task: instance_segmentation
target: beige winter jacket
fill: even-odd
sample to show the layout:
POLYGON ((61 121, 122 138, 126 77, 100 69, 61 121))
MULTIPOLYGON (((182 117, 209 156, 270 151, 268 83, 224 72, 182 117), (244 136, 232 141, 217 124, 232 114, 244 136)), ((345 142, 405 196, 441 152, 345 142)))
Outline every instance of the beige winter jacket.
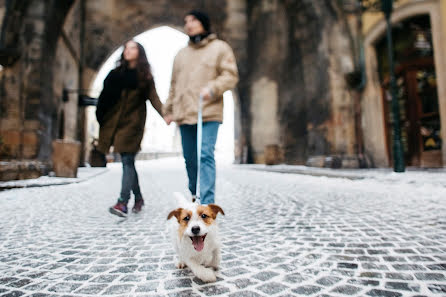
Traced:
POLYGON ((173 120, 179 125, 186 124, 197 124, 197 115, 199 95, 202 88, 209 87, 212 93, 212 99, 203 101, 203 122, 214 121, 223 122, 223 93, 228 90, 234 88, 238 81, 238 70, 233 52, 229 45, 225 42, 216 38, 216 34, 212 34, 197 44, 190 42, 188 46, 182 49, 175 58, 173 68, 169 96, 163 108, 163 115, 171 115, 173 120))

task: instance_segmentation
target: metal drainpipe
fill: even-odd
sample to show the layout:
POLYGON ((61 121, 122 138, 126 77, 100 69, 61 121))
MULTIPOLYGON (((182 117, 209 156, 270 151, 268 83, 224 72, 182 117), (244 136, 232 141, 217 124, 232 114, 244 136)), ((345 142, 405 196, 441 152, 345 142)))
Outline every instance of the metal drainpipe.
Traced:
POLYGON ((392 99, 393 130, 394 135, 393 138, 393 160, 394 172, 405 172, 404 150, 401 137, 400 116, 400 111, 399 102, 397 96, 396 79, 394 71, 394 56, 393 49, 392 30, 391 15, 393 8, 393 0, 382 0, 382 11, 384 12, 386 21, 387 32, 386 36, 387 40, 388 54, 389 63, 390 83, 390 91, 392 99))
POLYGON ((367 166, 371 165, 365 163, 363 137, 363 133, 361 125, 361 118, 362 114, 361 105, 361 96, 366 84, 367 79, 365 69, 365 60, 362 28, 363 30, 362 15, 362 5, 360 1, 359 2, 358 12, 357 19, 358 35, 357 42, 357 49, 359 52, 358 63, 360 75, 360 81, 356 88, 356 90, 354 93, 355 123, 356 145, 356 151, 360 167, 367 166))
POLYGON ((82 78, 84 59, 84 48, 85 28, 85 21, 86 15, 85 0, 80 0, 80 43, 79 64, 79 70, 78 68, 79 74, 79 83, 78 81, 79 90, 83 90, 83 82, 81 78, 82 78))
MULTIPOLYGON (((79 56, 78 79, 78 101, 83 89, 83 81, 84 59, 84 49, 85 29, 86 9, 85 0, 80 0, 80 51, 79 56)), ((84 107, 79 106, 78 109, 80 116, 78 116, 80 133, 81 149, 80 158, 80 162, 79 166, 84 166, 85 150, 85 141, 86 135, 85 131, 86 127, 85 120, 85 111, 84 107)))

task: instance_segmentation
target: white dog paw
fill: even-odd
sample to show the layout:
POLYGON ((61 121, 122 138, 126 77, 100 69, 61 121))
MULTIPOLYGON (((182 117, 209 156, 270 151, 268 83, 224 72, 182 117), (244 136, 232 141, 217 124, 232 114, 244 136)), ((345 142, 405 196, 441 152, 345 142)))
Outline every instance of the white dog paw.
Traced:
POLYGON ((212 263, 206 266, 207 267, 213 269, 214 271, 218 271, 219 269, 218 265, 212 264, 212 263))
POLYGON ((176 265, 177 268, 180 269, 186 268, 188 266, 183 262, 178 262, 176 265))
POLYGON ((202 280, 202 281, 207 283, 214 282, 217 280, 216 276, 213 270, 211 269, 206 269, 202 271, 203 272, 199 274, 201 275, 197 275, 198 278, 202 280))

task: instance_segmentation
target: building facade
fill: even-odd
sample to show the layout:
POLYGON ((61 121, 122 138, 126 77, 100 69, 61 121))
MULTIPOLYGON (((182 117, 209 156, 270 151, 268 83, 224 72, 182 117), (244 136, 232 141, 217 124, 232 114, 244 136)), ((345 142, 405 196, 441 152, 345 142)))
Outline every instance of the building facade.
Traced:
MULTIPOLYGON (((273 163, 302 164, 331 167, 392 167, 392 117, 388 107, 389 98, 385 35, 385 22, 381 13, 364 12, 360 14, 350 11, 345 7, 359 1, 263 0, 174 1, 160 0, 94 0, 46 1, 0 0, 0 20, 2 27, 0 42, 0 175, 3 180, 38 176, 51 170, 51 142, 56 139, 77 140, 82 142, 82 161, 88 161, 89 141, 86 137, 86 112, 79 102, 79 95, 85 94, 103 64, 113 51, 131 37, 151 29, 165 25, 181 30, 184 14, 191 9, 200 8, 208 12, 218 35, 233 47, 240 72, 240 83, 233 92, 235 104, 235 156, 238 163, 265 163, 270 148, 274 148, 273 163), (364 86, 356 89, 350 80, 360 69, 364 74, 364 86), (358 29, 358 19, 363 26, 358 29)), ((445 62, 441 59, 446 47, 446 4, 440 0, 396 0, 393 15, 396 67, 406 165, 418 167, 442 167, 446 156, 446 149, 442 143, 445 138, 446 110, 445 62)))

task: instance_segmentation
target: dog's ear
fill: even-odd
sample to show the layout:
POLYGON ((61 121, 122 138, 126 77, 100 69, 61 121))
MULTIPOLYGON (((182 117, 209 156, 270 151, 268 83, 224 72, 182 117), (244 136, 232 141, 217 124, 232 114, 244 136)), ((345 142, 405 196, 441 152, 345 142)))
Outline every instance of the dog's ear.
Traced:
POLYGON ((225 215, 224 212, 221 207, 215 204, 209 204, 208 206, 210 209, 214 214, 214 220, 219 212, 223 215, 225 215))
POLYGON ((168 216, 167 219, 168 220, 172 218, 174 216, 176 217, 178 221, 180 220, 180 216, 183 209, 182 208, 178 208, 178 209, 171 211, 168 216))

